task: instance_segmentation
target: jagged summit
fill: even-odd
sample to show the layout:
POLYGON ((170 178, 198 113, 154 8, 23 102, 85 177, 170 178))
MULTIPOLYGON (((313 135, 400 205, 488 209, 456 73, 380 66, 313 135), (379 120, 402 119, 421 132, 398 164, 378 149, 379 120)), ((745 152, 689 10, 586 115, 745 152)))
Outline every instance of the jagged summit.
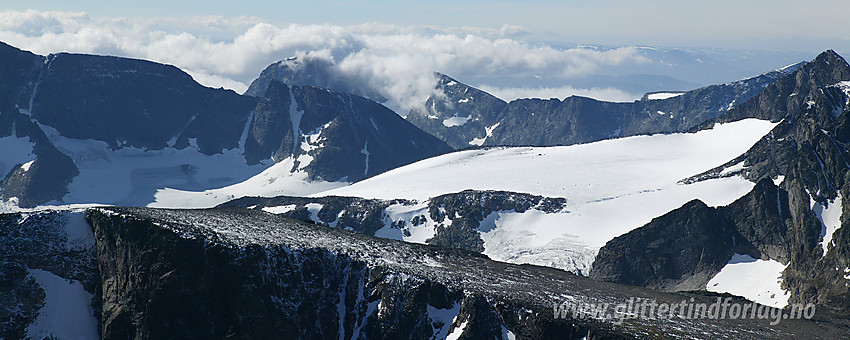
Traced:
POLYGON ((249 96, 262 97, 271 81, 278 81, 291 86, 310 86, 330 89, 343 92, 350 93, 370 99, 383 104, 387 99, 379 94, 376 90, 358 80, 339 71, 333 62, 320 57, 313 56, 308 54, 302 57, 291 57, 272 64, 265 68, 251 84, 244 94, 249 96))
POLYGON ((726 114, 720 117, 720 121, 731 121, 746 118, 755 118, 766 119, 776 122, 785 117, 809 106, 808 102, 821 100, 821 89, 826 86, 834 85, 840 82, 850 79, 850 67, 844 59, 831 49, 820 54, 813 60, 804 64, 792 73, 787 74, 765 88, 763 95, 748 101, 738 106, 726 114))
POLYGON ((500 113, 507 103, 488 93, 462 83, 444 74, 434 73, 438 80, 435 86, 437 93, 429 97, 422 108, 412 110, 407 114, 406 119, 418 127, 440 138, 456 149, 461 149, 483 144, 487 137, 487 131, 492 131, 493 122, 498 121, 500 113))

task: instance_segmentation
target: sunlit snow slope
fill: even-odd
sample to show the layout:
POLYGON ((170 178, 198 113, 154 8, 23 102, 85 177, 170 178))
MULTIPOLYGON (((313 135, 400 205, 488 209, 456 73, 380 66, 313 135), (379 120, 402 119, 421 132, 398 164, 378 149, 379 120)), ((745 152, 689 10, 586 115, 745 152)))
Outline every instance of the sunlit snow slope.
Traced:
POLYGON ((786 266, 774 260, 768 260, 754 259, 748 255, 734 254, 732 258, 722 270, 710 280, 706 287, 708 291, 738 295, 761 304, 779 308, 785 307, 791 294, 781 288, 782 273, 786 266))
POLYGON ((720 125, 697 133, 630 137, 587 144, 559 147, 524 147, 461 151, 420 161, 345 187, 317 193, 315 197, 331 195, 389 199, 400 198, 423 200, 442 194, 457 192, 467 189, 512 191, 567 199, 566 212, 548 214, 532 209, 524 213, 502 212, 487 217, 479 230, 484 241, 485 254, 496 260, 554 266, 578 272, 588 271, 599 248, 611 239, 647 223, 652 219, 697 198, 712 206, 726 205, 747 193, 754 184, 740 177, 729 177, 685 185, 676 183, 682 179, 709 170, 742 154, 774 127, 775 123, 752 119, 720 125))
MULTIPOLYGON (((65 204, 99 204, 180 208, 201 208, 212 207, 232 199, 245 196, 305 195, 349 184, 344 182, 311 181, 303 170, 293 171, 293 161, 291 157, 275 164, 270 160, 260 164, 248 165, 243 155, 244 148, 225 150, 213 156, 202 154, 194 143, 183 150, 170 147, 159 150, 149 150, 129 147, 113 150, 103 141, 66 138, 50 127, 42 126, 58 149, 73 159, 81 173, 73 179, 63 200, 65 204)), ((7 138, 0 140, 0 146, 21 144, 14 149, 21 155, 11 161, 23 163, 28 159, 24 140, 7 138)))

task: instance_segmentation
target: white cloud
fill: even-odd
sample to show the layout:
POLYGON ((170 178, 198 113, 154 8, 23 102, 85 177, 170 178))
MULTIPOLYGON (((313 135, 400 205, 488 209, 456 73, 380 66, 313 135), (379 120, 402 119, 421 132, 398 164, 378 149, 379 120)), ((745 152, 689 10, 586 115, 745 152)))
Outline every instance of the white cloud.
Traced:
MULTIPOLYGON (((328 59, 339 76, 361 81, 389 99, 387 105, 403 114, 414 105, 420 105, 433 90, 434 80, 432 72, 437 71, 462 79, 481 77, 525 77, 532 74, 544 74, 551 78, 588 76, 607 66, 644 64, 649 62, 636 48, 628 47, 601 51, 582 48, 561 49, 527 42, 520 38, 529 33, 521 27, 508 26, 498 29, 413 27, 371 23, 357 26, 305 25, 274 26, 253 18, 196 17, 192 18, 100 18, 81 13, 57 12, 5 11, 0 12, 0 40, 14 46, 41 54, 47 54, 61 51, 115 55, 146 59, 174 65, 184 69, 204 85, 229 88, 241 93, 262 69, 273 62, 295 55, 306 55, 328 59)), ((620 96, 615 90, 589 90, 615 97, 620 96)), ((570 92, 570 88, 555 88, 546 91, 561 94, 570 92)), ((519 93, 525 84, 518 84, 519 89, 501 90, 504 96, 510 92, 519 93)))

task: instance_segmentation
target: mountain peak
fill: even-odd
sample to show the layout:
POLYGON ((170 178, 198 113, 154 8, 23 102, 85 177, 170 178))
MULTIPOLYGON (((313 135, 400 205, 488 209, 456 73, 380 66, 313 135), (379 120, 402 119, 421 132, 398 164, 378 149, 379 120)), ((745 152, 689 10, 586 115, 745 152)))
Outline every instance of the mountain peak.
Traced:
POLYGON ((830 63, 833 61, 843 61, 844 59, 832 49, 829 49, 825 51, 820 53, 814 60, 816 62, 826 62, 830 63))
POLYGON ((290 86, 310 86, 329 89, 354 94, 381 103, 387 102, 387 98, 381 95, 379 91, 356 77, 341 72, 334 61, 309 55, 299 57, 290 57, 270 65, 263 70, 257 79, 252 82, 244 94, 256 97, 262 97, 271 81, 275 80, 290 86))
POLYGON ((850 79, 850 66, 845 59, 832 50, 827 50, 818 55, 814 60, 807 65, 807 70, 813 77, 815 81, 822 85, 831 85, 844 80, 850 79))

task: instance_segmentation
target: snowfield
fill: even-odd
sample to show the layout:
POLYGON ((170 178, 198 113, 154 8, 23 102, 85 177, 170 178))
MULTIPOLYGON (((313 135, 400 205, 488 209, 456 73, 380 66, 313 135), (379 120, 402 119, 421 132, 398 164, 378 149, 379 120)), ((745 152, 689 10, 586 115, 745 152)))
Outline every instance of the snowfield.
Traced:
POLYGON ((44 307, 40 310, 37 318, 27 329, 27 338, 45 338, 54 337, 62 339, 98 339, 97 322, 90 307, 92 302, 92 294, 85 291, 81 283, 75 280, 68 280, 46 271, 39 269, 30 269, 29 273, 44 290, 46 295, 44 307))
POLYGON ((825 256, 832 241, 833 235, 841 226, 842 206, 842 198, 840 193, 834 200, 828 203, 826 207, 821 204, 810 197, 810 206, 813 211, 821 223, 822 227, 821 234, 821 244, 823 251, 822 256, 825 256))
POLYGON ((755 259, 747 255, 734 254, 733 257, 723 269, 708 282, 706 290, 713 292, 734 294, 764 305, 779 308, 786 307, 791 293, 781 288, 781 276, 786 266, 774 260, 767 260, 755 259))
MULTIPOLYGON (((299 170, 292 172, 294 160, 289 158, 275 164, 270 160, 249 166, 243 155, 243 148, 235 148, 212 155, 205 155, 194 145, 181 149, 167 147, 161 150, 149 150, 130 147, 112 150, 106 142, 66 138, 50 126, 41 127, 60 151, 72 158, 80 172, 68 187, 68 193, 62 200, 67 204, 96 204, 182 208, 202 208, 211 207, 239 197, 250 195, 258 196, 305 195, 349 184, 344 182, 310 181, 306 173, 299 170)), ((30 148, 21 139, 0 139, 0 146, 10 145, 17 156, 13 160, 22 164, 35 157, 26 155, 30 148)), ((308 136, 302 139, 302 148, 314 146, 308 136)), ((303 154, 299 160, 302 166, 310 162, 303 154)))
MULTIPOLYGON (((565 211, 547 214, 534 209, 521 213, 510 211, 495 212, 486 218, 479 230, 484 241, 485 254, 496 260, 552 266, 580 273, 587 273, 600 247, 613 238, 648 223, 652 219, 676 208, 693 199, 699 199, 711 206, 727 205, 751 190, 755 184, 737 176, 711 180, 688 185, 678 184, 680 180, 716 167, 742 154, 776 125, 768 121, 748 119, 721 125, 696 133, 629 137, 580 145, 557 147, 519 147, 461 151, 424 160, 345 187, 312 194, 316 197, 333 195, 388 199, 401 198, 425 201, 431 197, 470 189, 511 191, 568 199, 565 211)), ((432 232, 420 229, 418 237, 410 237, 415 242, 432 232)), ((381 236, 395 238, 401 236, 383 232, 381 236)))
POLYGON ((349 183, 343 182, 310 181, 306 173, 301 171, 291 172, 294 162, 291 157, 271 166, 259 174, 239 183, 221 188, 198 191, 192 191, 169 188, 158 189, 155 194, 155 201, 146 205, 150 207, 175 208, 208 208, 238 198, 246 196, 254 196, 271 197, 284 195, 299 196, 340 187, 349 183))

